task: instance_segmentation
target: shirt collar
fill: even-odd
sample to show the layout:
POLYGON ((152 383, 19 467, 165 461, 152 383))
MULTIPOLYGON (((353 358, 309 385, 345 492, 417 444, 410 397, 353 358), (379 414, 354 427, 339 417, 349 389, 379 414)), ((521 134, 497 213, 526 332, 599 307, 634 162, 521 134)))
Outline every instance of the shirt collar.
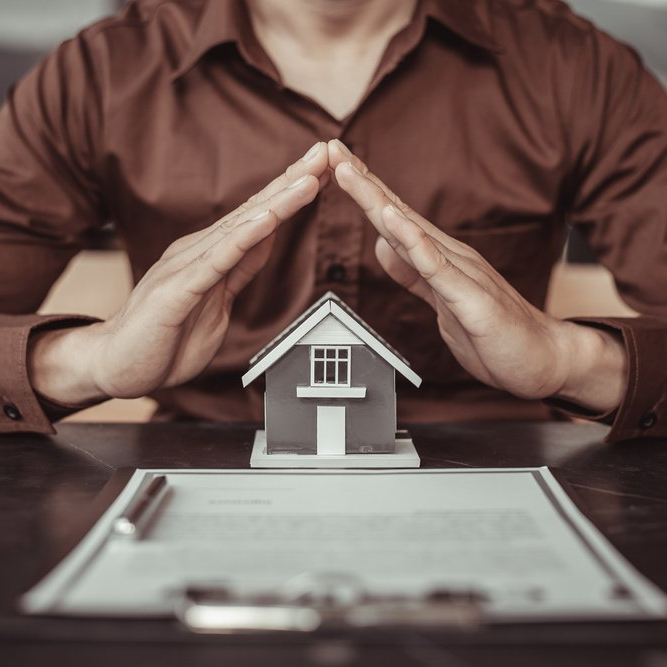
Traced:
POLYGON ((484 26, 479 16, 478 0, 423 0, 425 15, 432 18, 468 42, 482 49, 495 54, 500 54, 504 50, 495 40, 489 29, 484 26))
POLYGON ((248 14, 241 0, 206 0, 190 45, 185 51, 172 76, 172 80, 176 80, 185 74, 209 51, 217 46, 229 43, 239 43, 250 26, 248 14))
MULTIPOLYGON (((209 51, 215 47, 228 43, 241 43, 252 31, 249 18, 243 0, 206 0, 190 46, 186 50, 172 76, 172 80, 176 80, 186 73, 209 51)), ((476 12, 477 0, 422 0, 424 14, 432 18, 470 43, 493 53, 500 53, 504 50, 497 44, 492 35, 483 25, 476 12)))

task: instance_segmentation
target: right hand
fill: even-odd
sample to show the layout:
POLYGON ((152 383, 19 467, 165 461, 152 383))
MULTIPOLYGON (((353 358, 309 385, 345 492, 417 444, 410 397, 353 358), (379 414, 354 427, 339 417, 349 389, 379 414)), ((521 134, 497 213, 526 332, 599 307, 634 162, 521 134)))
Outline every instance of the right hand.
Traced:
POLYGON ((125 305, 109 320, 84 327, 43 332, 32 336, 28 351, 28 367, 32 386, 45 397, 64 403, 80 405, 109 397, 128 398, 142 396, 156 389, 178 385, 196 376, 208 365, 224 341, 235 296, 267 262, 277 226, 313 200, 328 177, 328 153, 326 143, 318 143, 265 188, 235 210, 207 228, 179 239, 172 243, 136 286, 125 305))

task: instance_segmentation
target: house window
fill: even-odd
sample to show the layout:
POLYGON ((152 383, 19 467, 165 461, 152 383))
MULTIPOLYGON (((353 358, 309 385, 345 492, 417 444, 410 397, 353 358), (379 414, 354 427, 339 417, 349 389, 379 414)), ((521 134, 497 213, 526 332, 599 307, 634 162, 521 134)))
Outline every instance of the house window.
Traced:
POLYGON ((350 346, 311 346, 311 385, 332 385, 350 387, 350 346))

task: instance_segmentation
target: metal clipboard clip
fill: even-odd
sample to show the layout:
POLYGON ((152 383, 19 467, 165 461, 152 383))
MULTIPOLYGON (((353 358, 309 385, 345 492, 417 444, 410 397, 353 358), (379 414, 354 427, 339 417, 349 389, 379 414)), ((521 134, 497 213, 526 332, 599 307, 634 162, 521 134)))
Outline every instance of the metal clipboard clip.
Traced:
POLYGON ((351 629, 405 627, 474 629, 482 623, 482 603, 487 599, 483 594, 467 591, 436 591, 419 598, 404 596, 375 596, 368 593, 357 578, 348 574, 330 573, 305 573, 288 581, 275 592, 248 596, 238 596, 233 590, 222 587, 196 587, 188 588, 176 608, 176 615, 189 630, 199 633, 221 634, 243 632, 266 632, 277 631, 310 632, 326 629, 351 629))

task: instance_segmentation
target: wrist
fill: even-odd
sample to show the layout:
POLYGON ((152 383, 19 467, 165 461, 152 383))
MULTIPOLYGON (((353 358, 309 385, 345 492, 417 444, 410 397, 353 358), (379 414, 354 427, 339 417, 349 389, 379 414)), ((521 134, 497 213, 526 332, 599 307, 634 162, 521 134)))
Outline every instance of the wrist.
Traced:
POLYGON ((96 384, 93 377, 91 359, 97 332, 103 323, 96 323, 91 325, 64 329, 38 331, 32 334, 28 342, 26 363, 29 380, 34 390, 51 401, 74 406, 83 406, 110 398, 96 384))
POLYGON ((564 355, 566 372, 564 382, 554 398, 577 404, 595 413, 607 413, 619 407, 627 388, 627 355, 621 334, 617 332, 570 322, 563 322, 564 355))

